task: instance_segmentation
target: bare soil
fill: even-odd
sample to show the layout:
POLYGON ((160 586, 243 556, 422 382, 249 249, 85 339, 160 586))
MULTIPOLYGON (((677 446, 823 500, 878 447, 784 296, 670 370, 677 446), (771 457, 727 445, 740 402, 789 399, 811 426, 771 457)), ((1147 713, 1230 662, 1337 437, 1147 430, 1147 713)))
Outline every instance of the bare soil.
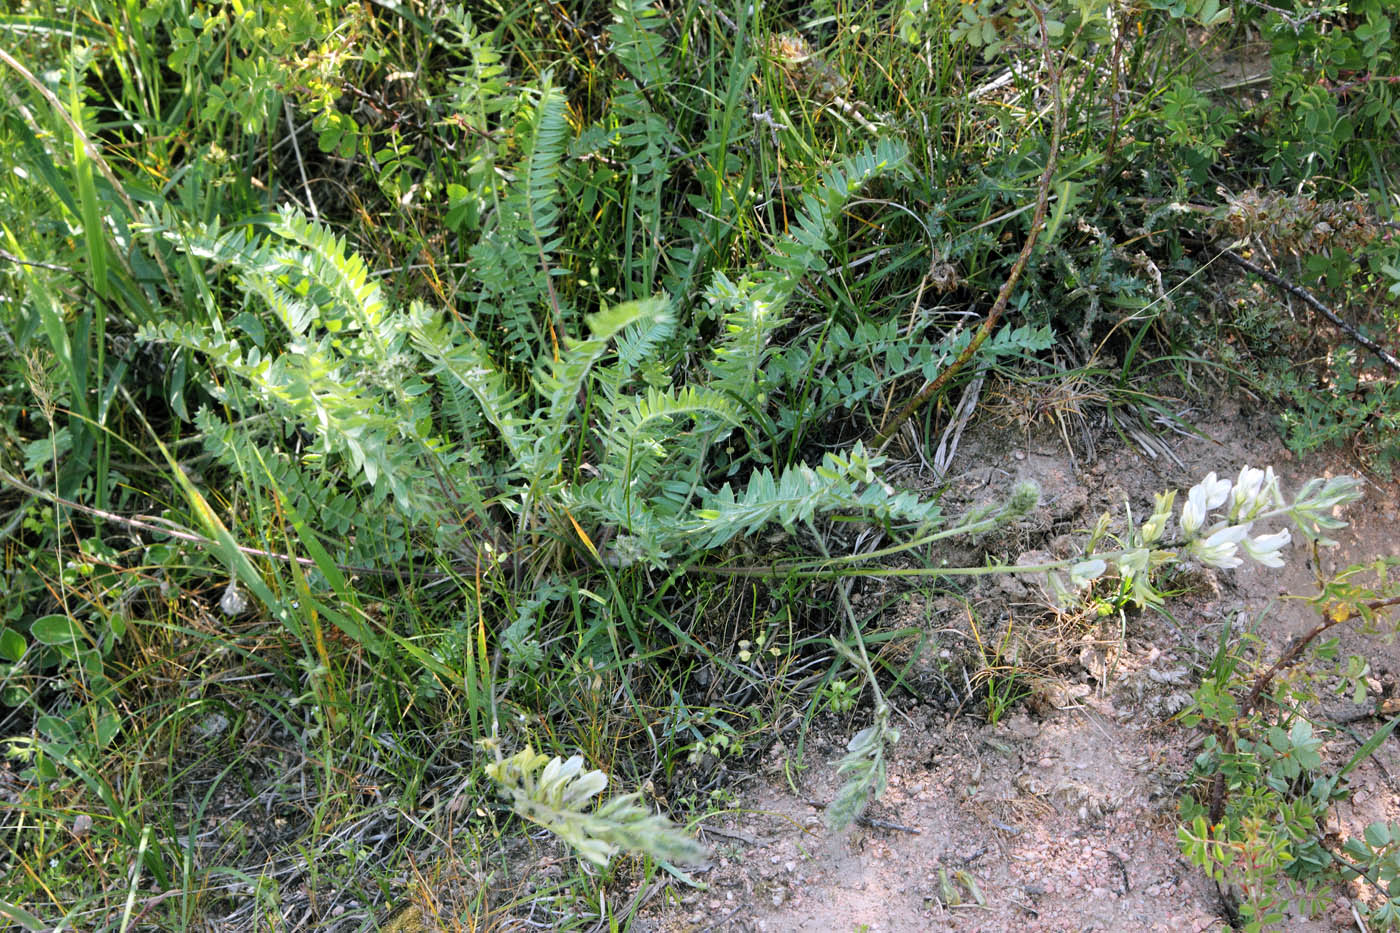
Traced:
MULTIPOLYGON (((1348 510, 1339 548, 1323 553, 1324 567, 1312 568, 1301 548, 1281 571, 1247 565, 1234 572, 1190 574, 1180 583, 1190 591, 1169 601, 1170 617, 1148 612, 1075 619, 1049 615, 1036 585, 1017 580, 994 582, 961 599, 930 596, 898 621, 920 618, 929 638, 913 665, 912 692, 894 691, 902 735, 890 762, 888 791, 855 827, 839 834, 825 827, 822 808, 839 783, 834 771, 848 738, 868 722, 868 710, 821 723, 800 761, 783 741, 768 749, 762 768, 741 786, 733 809, 706 823, 702 833, 715 851, 711 863, 695 875, 705 890, 676 886, 650 901, 635 929, 671 933, 711 930, 752 931, 1177 931, 1226 929, 1221 892, 1178 853, 1176 809, 1202 738, 1172 718, 1187 702, 1226 625, 1253 631, 1265 642, 1259 657, 1272 658, 1317 621, 1308 604, 1285 596, 1315 592, 1314 569, 1324 573, 1400 551, 1395 487, 1371 479, 1366 499, 1348 510), (1030 693, 990 723, 985 685, 968 676, 991 645, 1030 693)), ((1105 509, 1147 514, 1153 491, 1189 487, 1207 473, 1235 474, 1242 465, 1273 465, 1291 492, 1309 477, 1360 472, 1341 457, 1296 462, 1250 402, 1226 401, 1216 413, 1183 413, 1201 435, 1169 434, 1148 453, 1099 424, 1070 453, 1060 431, 1027 434, 1000 424, 972 425, 951 465, 952 498, 968 501, 993 497, 1025 477, 1041 483, 1044 504, 1028 525, 991 546, 1014 558, 1027 546, 1062 554, 1105 509)), ((1373 819, 1400 819, 1400 746, 1394 736, 1353 776, 1353 797, 1335 808, 1336 831, 1353 834, 1373 819)), ((1318 719, 1346 722, 1327 734, 1329 761, 1344 762, 1381 720, 1337 697, 1309 711, 1318 719)), ((1366 656, 1377 692, 1393 694, 1400 658, 1393 639, 1343 631, 1341 651, 1366 656)), ((1320 917, 1290 917, 1289 930, 1361 929, 1351 902, 1368 894, 1354 887, 1320 917)), ((917 470, 901 478, 907 486, 933 481, 917 470)))

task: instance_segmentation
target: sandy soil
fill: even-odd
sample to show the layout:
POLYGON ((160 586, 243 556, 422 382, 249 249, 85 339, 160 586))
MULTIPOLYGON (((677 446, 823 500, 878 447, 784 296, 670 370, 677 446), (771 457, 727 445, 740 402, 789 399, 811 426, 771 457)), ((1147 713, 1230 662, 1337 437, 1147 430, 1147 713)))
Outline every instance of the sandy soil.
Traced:
MULTIPOLYGON (((731 812, 707 823, 705 835, 716 856, 697 876, 708 889, 672 888, 673 898, 653 898, 636 929, 672 933, 712 930, 753 931, 1180 931, 1225 929, 1221 892, 1178 854, 1175 809, 1201 736, 1174 722, 1227 623, 1255 629, 1272 656, 1316 621, 1308 605, 1279 597, 1313 592, 1313 573, 1300 554, 1282 571, 1252 567, 1189 578, 1193 591, 1170 602, 1171 617, 1148 613, 1047 625, 1036 587, 1012 580, 981 588, 972 599, 983 628, 999 635, 1011 625, 1018 664, 1035 673, 1032 696, 989 725, 985 701, 962 685, 972 641, 962 601, 934 598, 913 608, 932 639, 914 665, 920 695, 893 693, 903 735, 891 758, 888 793, 867 812, 868 820, 839 835, 825 828, 821 803, 832 798, 844 742, 867 721, 868 712, 822 724, 799 763, 784 743, 774 743, 731 812)), ((1154 459, 1100 427, 1095 458, 1081 445, 1071 458, 1059 433, 1031 437, 996 424, 971 427, 952 465, 953 495, 966 501, 987 497, 1023 478, 1036 479, 1045 491, 1044 506, 1003 552, 1014 555, 1025 546, 1062 551, 1104 508, 1147 514, 1153 491, 1191 485, 1211 470, 1230 475, 1246 464, 1275 466, 1291 491, 1309 476, 1357 471, 1339 457, 1298 463, 1281 445, 1264 417, 1228 401, 1218 413, 1185 415, 1204 436, 1169 435, 1154 459)), ((1366 500, 1350 509, 1340 548, 1325 554, 1325 571, 1400 551, 1394 488, 1372 482, 1366 500)), ((1400 818, 1400 744, 1392 737, 1354 777, 1354 797, 1334 809, 1339 832, 1356 832, 1370 820, 1400 818)), ((1372 665, 1372 686, 1393 693, 1400 656, 1393 641, 1345 632, 1341 652, 1364 653, 1372 665)), ((1323 917, 1290 917, 1289 930, 1360 929, 1350 901, 1360 890, 1346 891, 1323 917)), ((1320 718, 1352 719, 1349 730, 1364 737, 1382 722, 1337 698, 1312 709, 1320 718)), ((1345 761, 1358 741, 1339 729, 1327 742, 1330 760, 1345 761)))

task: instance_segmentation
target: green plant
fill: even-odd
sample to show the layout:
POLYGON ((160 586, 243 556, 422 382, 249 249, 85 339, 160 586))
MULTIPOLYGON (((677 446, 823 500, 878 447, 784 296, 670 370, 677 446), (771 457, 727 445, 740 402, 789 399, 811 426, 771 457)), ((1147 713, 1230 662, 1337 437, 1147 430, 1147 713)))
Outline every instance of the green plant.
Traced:
MULTIPOLYGON (((559 930, 630 921, 614 875, 579 869, 517 898, 493 792, 526 810, 540 803, 483 777, 482 763, 577 803, 544 820, 599 857, 628 842, 586 794, 604 772, 683 811, 725 801, 714 758, 749 759, 796 708, 873 712, 842 763, 838 819, 851 820, 881 787, 896 716, 884 691, 894 668, 873 649, 908 636, 831 592, 859 577, 948 577, 1010 571, 1005 565, 945 567, 944 543, 1013 522, 1035 505, 1032 488, 960 517, 882 481, 884 442, 901 460, 976 407, 979 377, 1064 384, 1075 417, 1155 403, 1157 370, 1195 385, 1206 347, 1242 360, 1313 352, 1312 336, 1263 307, 1216 317, 1201 236, 1271 250, 1289 275, 1322 278, 1335 295, 1385 295, 1396 258, 1384 231, 1396 163, 1388 139, 1394 18, 1387 8, 1170 2, 846 6, 717 8, 630 0, 574 6, 231 5, 32 2, 0 16, 0 144, 10 160, 0 175, 0 687, 27 787, 1 820, 18 924, 194 929, 211 917, 247 927, 297 913, 323 925, 449 863, 491 864, 492 880, 454 905, 454 922, 486 927, 517 910, 559 930), (1262 33, 1275 53, 1268 97, 1222 85, 1211 55, 1262 33), (231 819, 221 803, 255 794, 275 820, 231 819), (485 754, 472 741, 500 734, 501 747, 545 749, 531 761, 485 754), (850 521, 888 538, 872 552, 846 552, 850 521)), ((1135 540, 1131 520, 1117 547, 1041 568, 1094 588, 1109 612, 1166 597, 1160 574, 1181 558, 1229 563, 1232 543, 1278 555, 1267 535, 1203 528, 1171 545, 1135 540)), ((1270 389, 1296 395, 1309 438, 1389 428, 1384 383, 1337 351, 1346 405, 1322 402, 1291 357, 1270 389)), ((1002 715, 1022 682, 1009 642, 986 646, 990 715, 1002 715)), ((1353 315, 1382 343, 1391 312, 1379 301, 1353 315)), ((943 898, 983 900, 969 874, 952 873, 943 898)), ((415 917, 449 916, 425 882, 415 917)))
POLYGON ((847 713, 854 709, 859 695, 845 679, 839 678, 832 681, 827 685, 825 700, 827 707, 833 712, 839 714, 847 713))
MULTIPOLYGON (((1232 643, 1228 627, 1222 632, 1219 647, 1189 707, 1179 715, 1184 724, 1207 732, 1193 769, 1194 791, 1181 798, 1178 837, 1184 855, 1230 892, 1244 930, 1278 929, 1291 905, 1307 915, 1323 909, 1340 883, 1359 877, 1380 894, 1379 902, 1367 902, 1367 917, 1380 928, 1390 928, 1400 917, 1400 890, 1391 890, 1396 871, 1393 828, 1383 821, 1370 824, 1361 838, 1332 842, 1328 821, 1333 805, 1349 797, 1348 775, 1371 756, 1400 724, 1400 718, 1391 719, 1372 733, 1339 769, 1327 768, 1322 754, 1323 740, 1303 709, 1319 687, 1320 676, 1301 664, 1309 650, 1321 661, 1337 660, 1336 640, 1317 641, 1336 626, 1360 619, 1367 630, 1376 631, 1383 611, 1397 602, 1387 575, 1390 562, 1352 568, 1327 583, 1313 600, 1323 620, 1265 668, 1250 670, 1241 647, 1232 643), (1354 579, 1366 570, 1378 574, 1376 585, 1358 585, 1354 579)), ((1364 701, 1367 664, 1354 656, 1339 666, 1340 691, 1364 701)))
POLYGON ((605 790, 609 779, 600 770, 584 771, 582 756, 574 756, 566 762, 533 751, 528 746, 509 759, 497 755, 497 760, 486 766, 487 772, 511 798, 513 807, 519 815, 549 829, 572 845, 582 858, 601 868, 620 850, 642 852, 670 862, 685 863, 700 861, 707 855, 703 847, 664 819, 637 804, 638 795, 615 797, 587 811, 592 799, 605 790))

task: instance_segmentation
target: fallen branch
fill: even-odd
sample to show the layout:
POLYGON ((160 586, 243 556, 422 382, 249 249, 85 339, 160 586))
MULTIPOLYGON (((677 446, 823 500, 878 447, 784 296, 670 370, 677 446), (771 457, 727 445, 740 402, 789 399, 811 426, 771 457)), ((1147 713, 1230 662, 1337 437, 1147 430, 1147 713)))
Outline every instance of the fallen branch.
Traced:
POLYGON ((1057 165, 1060 145, 1065 123, 1065 107, 1062 95, 1061 68, 1056 67, 1051 57, 1043 12, 1032 3, 1031 8, 1040 23, 1042 53, 1049 73, 1049 85, 1054 98, 1052 133, 1047 161, 1038 183, 1037 199, 1027 238, 983 323, 963 351, 913 398, 875 435, 879 450, 883 450, 896 432, 911 415, 947 386, 952 377, 969 361, 989 336, 1007 306, 1011 294, 1029 259, 1045 220, 1051 185, 1057 165))
POLYGON ((1222 249, 1219 256, 1256 275, 1278 288, 1298 298, 1361 346, 1374 354, 1395 372, 1400 373, 1400 360, 1346 322, 1330 308, 1305 289, 1243 257, 1228 249, 1222 249))

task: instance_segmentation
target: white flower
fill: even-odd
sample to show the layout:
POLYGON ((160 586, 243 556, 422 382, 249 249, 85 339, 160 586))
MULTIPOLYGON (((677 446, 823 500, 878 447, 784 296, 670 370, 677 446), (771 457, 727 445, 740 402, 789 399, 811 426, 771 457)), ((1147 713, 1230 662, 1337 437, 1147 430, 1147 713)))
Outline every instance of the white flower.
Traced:
POLYGON ((1204 522, 1210 510, 1218 507, 1226 502, 1231 490, 1231 483, 1227 480, 1217 479, 1216 473, 1210 472, 1203 481, 1192 488, 1188 494, 1188 501, 1184 507, 1180 521, 1181 530, 1187 538, 1192 538, 1204 522))
POLYGON ((1220 528, 1205 538, 1192 541, 1188 546, 1187 550, 1194 555, 1204 564, 1222 569, 1229 569, 1241 565, 1243 561, 1237 554, 1239 544, 1247 537, 1250 525, 1228 525, 1220 528))
POLYGON ((1238 519, 1243 511, 1247 511, 1258 498, 1261 491, 1264 479, 1263 471, 1246 465, 1241 470, 1231 494, 1229 516, 1232 521, 1238 519))
POLYGON ((1071 585, 1077 588, 1086 586, 1105 572, 1108 566, 1104 560, 1095 558, 1077 563, 1069 569, 1069 577, 1071 585))
POLYGON ((1284 561, 1279 553, 1282 548, 1291 542, 1291 535, 1289 530, 1285 528, 1277 533, 1250 538, 1246 537, 1241 543, 1242 548, 1251 559, 1265 566, 1278 568, 1284 566, 1284 561))
POLYGON ((1278 480, 1271 467, 1261 470, 1246 465, 1241 471, 1230 496, 1230 505, 1229 516, 1232 522, 1251 521, 1268 508, 1283 504, 1278 480))

